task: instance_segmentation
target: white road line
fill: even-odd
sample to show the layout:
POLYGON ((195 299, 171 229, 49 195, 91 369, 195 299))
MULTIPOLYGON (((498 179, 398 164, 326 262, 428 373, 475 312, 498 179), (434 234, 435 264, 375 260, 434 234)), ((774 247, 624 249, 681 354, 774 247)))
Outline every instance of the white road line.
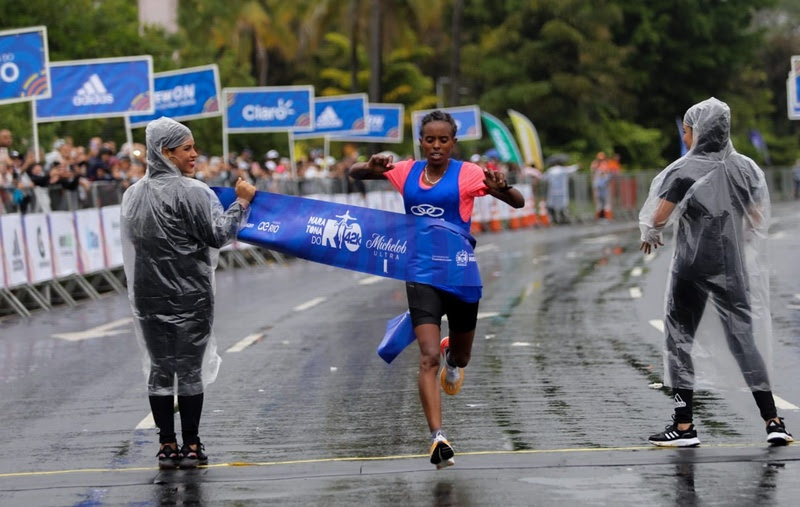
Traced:
POLYGON ((655 328, 659 331, 663 333, 664 331, 664 322, 659 319, 649 320, 649 324, 655 328))
POLYGON ((780 231, 769 235, 769 239, 782 239, 786 237, 787 235, 785 231, 780 231))
POLYGON ((489 244, 482 245, 475 248, 473 252, 477 253, 500 250, 499 249, 497 245, 493 243, 489 243, 489 244))
POLYGON ((135 428, 135 430, 151 429, 155 428, 155 424, 154 419, 152 413, 149 413, 147 417, 146 417, 140 422, 139 422, 135 428))
POLYGON ((776 407, 785 410, 796 410, 800 409, 799 407, 783 399, 773 393, 773 396, 776 407))
POLYGON ((79 341, 128 333, 130 329, 114 329, 119 327, 128 325, 134 320, 129 317, 120 319, 79 332, 55 333, 52 337, 70 341, 79 341))
POLYGON ((648 254, 644 255, 644 261, 645 263, 649 263, 653 261, 655 259, 656 255, 655 253, 650 253, 652 254, 648 254))
POLYGON ((643 294, 642 293, 641 289, 638 287, 633 287, 629 288, 629 293, 632 299, 637 299, 641 298, 643 294))
POLYGON ((526 347, 531 346, 531 343, 527 342, 514 342, 510 345, 513 347, 526 347))
POLYGON ((794 299, 796 299, 800 300, 800 294, 794 294, 794 299))
POLYGON ((293 310, 298 312, 307 310, 322 303, 328 299, 325 297, 317 297, 306 302, 293 308, 293 310))
POLYGON ((644 270, 640 267, 635 267, 631 270, 630 275, 633 277, 639 277, 642 275, 643 271, 644 270))
MULTIPOLYGON (((477 316, 478 320, 495 317, 500 315, 500 313, 498 312, 479 312, 477 316)), ((445 315, 443 316, 442 317, 442 321, 447 321, 447 316, 445 315)))
POLYGON ((617 239, 618 235, 605 235, 592 238, 587 238, 582 240, 582 243, 590 244, 594 244, 605 243, 617 239))
POLYGON ((363 286, 374 284, 386 279, 386 278, 378 276, 369 276, 360 280, 359 280, 358 284, 361 285, 365 285, 363 286))
POLYGON ((257 341, 261 339, 264 335, 263 333, 255 333, 247 336, 226 350, 226 353, 235 353, 240 352, 257 341))
POLYGON ((788 309, 795 310, 800 310, 800 304, 788 304, 787 307, 788 309))

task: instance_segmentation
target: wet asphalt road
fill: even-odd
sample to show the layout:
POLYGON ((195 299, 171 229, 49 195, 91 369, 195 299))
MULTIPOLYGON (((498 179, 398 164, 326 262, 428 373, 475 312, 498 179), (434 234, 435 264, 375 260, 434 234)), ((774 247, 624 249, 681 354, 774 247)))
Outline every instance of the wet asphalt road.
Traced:
MULTIPOLYGON (((387 319, 405 310, 404 284, 304 262, 219 273, 215 330, 223 362, 218 380, 207 390, 201 433, 213 466, 202 470, 159 473, 156 467, 157 434, 150 426, 139 351, 131 332, 127 299, 122 295, 0 324, 0 505, 318 504, 547 505, 560 501, 571 504, 748 505, 764 502, 795 506, 800 488, 800 446, 768 450, 762 423, 749 393, 697 393, 696 423, 703 446, 694 450, 650 450, 644 439, 667 424, 672 407, 666 390, 650 387, 661 380, 662 333, 650 322, 661 318, 669 247, 646 259, 638 250, 636 224, 616 222, 479 235, 478 257, 485 286, 473 355, 461 394, 444 399, 444 426, 457 451, 455 468, 437 472, 426 460, 428 430, 417 398, 415 345, 388 366, 375 353, 387 319), (108 324, 95 338, 80 333, 108 324), (52 336, 67 333, 74 341, 52 336)), ((770 242, 775 364, 773 382, 789 430, 800 434, 800 389, 796 381, 800 358, 800 204, 776 204, 770 242)))

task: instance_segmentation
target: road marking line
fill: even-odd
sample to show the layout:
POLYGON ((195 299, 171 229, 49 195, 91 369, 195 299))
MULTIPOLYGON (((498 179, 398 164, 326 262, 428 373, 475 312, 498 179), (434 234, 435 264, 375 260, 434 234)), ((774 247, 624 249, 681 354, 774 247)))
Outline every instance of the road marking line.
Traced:
POLYGON ((155 424, 152 412, 142 420, 142 421, 138 423, 134 430, 137 430, 151 429, 155 428, 155 424))
POLYGON ((658 330, 663 333, 664 331, 664 321, 659 319, 649 320, 649 324, 658 330))
MULTIPOLYGON (((500 315, 500 313, 498 312, 479 312, 477 316, 478 320, 495 317, 500 315)), ((444 315, 442 317, 442 321, 447 321, 447 317, 448 316, 444 315)))
POLYGON ((641 298, 643 294, 642 293, 641 289, 638 287, 632 287, 629 289, 629 293, 632 299, 637 299, 641 298))
POLYGON ((361 285, 369 285, 374 284, 386 279, 386 278, 378 276, 370 276, 359 280, 358 284, 361 285))
POLYGON ((317 297, 306 302, 293 308, 293 310, 298 312, 307 310, 322 303, 328 299, 325 297, 317 297))
POLYGON ((800 294, 794 294, 794 299, 796 299, 800 300, 800 294))
POLYGON ((779 231, 779 232, 769 235, 769 239, 782 239, 786 237, 787 235, 785 231, 779 231))
POLYGON ((514 342, 510 345, 513 347, 526 347, 531 346, 531 343, 527 342, 514 342))
POLYGON ((799 407, 783 399, 773 393, 773 397, 776 407, 785 410, 796 410, 800 409, 799 407))
POLYGON ((126 326, 134 321, 131 317, 120 319, 98 326, 79 332, 55 333, 52 337, 70 341, 79 341, 96 338, 111 336, 128 333, 129 329, 114 329, 122 326, 126 326))
MULTIPOLYGON (((412 455, 395 455, 364 457, 342 457, 263 462, 241 462, 219 463, 199 466, 199 469, 253 466, 265 467, 331 463, 381 461, 428 458, 428 454, 414 454, 412 455)), ((460 452, 458 456, 481 456, 557 454, 591 453, 621 451, 648 451, 654 453, 663 453, 666 457, 671 454, 661 449, 651 445, 645 446, 582 448, 506 450, 495 450, 460 452)), ((158 470, 157 465, 148 467, 66 469, 49 471, 0 473, 0 478, 25 477, 38 477, 82 473, 116 473, 149 471, 158 470)), ((702 449, 717 448, 752 449, 765 447, 760 441, 752 444, 703 444, 702 449)), ((429 465, 425 465, 424 471, 428 471, 429 465)))
POLYGON ((489 243, 489 244, 482 245, 475 248, 474 251, 476 253, 480 253, 490 251, 494 251, 499 250, 498 246, 497 245, 493 243, 489 243))
POLYGON ((255 333, 247 336, 226 350, 226 353, 235 353, 240 352, 257 341, 261 339, 264 335, 264 333, 255 333))
POLYGON ((787 307, 788 309, 795 310, 800 310, 800 304, 788 304, 787 307))
POLYGON ((631 270, 630 275, 633 277, 639 277, 642 275, 643 271, 644 270, 640 267, 636 267, 631 270))
POLYGON ((655 253, 650 253, 652 254, 645 254, 644 257, 644 261, 646 264, 651 262, 655 259, 656 255, 655 253))

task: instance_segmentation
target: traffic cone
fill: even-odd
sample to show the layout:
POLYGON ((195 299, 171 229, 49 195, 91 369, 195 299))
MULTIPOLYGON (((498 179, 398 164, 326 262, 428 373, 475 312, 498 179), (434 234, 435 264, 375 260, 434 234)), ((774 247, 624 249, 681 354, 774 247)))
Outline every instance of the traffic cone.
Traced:
POLYGON ((489 230, 493 232, 498 232, 502 230, 502 225, 499 219, 499 212, 495 203, 493 201, 490 214, 491 217, 489 223, 489 230))
POLYGON ((548 211, 546 206, 546 202, 543 200, 539 202, 539 213, 538 217, 539 219, 539 223, 544 227, 548 227, 550 224, 550 219, 548 211))
POLYGON ((509 219, 509 228, 513 230, 518 229, 522 227, 522 223, 517 210, 512 210, 509 219))
POLYGON ((481 224, 477 221, 471 221, 470 228, 470 234, 475 235, 481 233, 483 229, 481 224))

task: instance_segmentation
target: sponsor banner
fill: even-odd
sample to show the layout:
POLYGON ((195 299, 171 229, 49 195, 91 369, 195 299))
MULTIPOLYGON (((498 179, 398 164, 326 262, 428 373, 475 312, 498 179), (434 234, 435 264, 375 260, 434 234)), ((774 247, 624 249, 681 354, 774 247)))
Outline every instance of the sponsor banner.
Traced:
POLYGON ((789 119, 796 120, 800 119, 800 55, 791 56, 791 68, 787 82, 787 106, 789 119))
POLYGON ((130 115, 130 124, 133 128, 145 126, 151 121, 164 116, 180 121, 219 116, 222 114, 219 106, 220 94, 220 85, 218 69, 216 64, 191 68, 154 74, 154 113, 147 115, 130 115))
POLYGON ((25 214, 23 220, 26 247, 27 249, 27 260, 29 279, 30 283, 37 283, 47 281, 53 279, 53 272, 52 255, 49 230, 47 222, 47 218, 45 214, 25 214))
POLYGON ((332 140, 337 141, 375 143, 402 143, 404 132, 404 104, 378 103, 369 103, 368 108, 366 125, 367 127, 367 133, 356 135, 337 135, 332 137, 332 140))
POLYGON ((48 214, 48 218, 50 227, 50 234, 53 258, 54 274, 56 278, 79 274, 77 239, 75 229, 75 220, 73 212, 65 211, 57 211, 48 214))
POLYGON ((51 97, 51 84, 48 69, 49 60, 47 38, 47 30, 45 26, 37 26, 28 28, 4 31, 0 31, 0 104, 33 100, 51 97))
POLYGON ((23 230, 21 215, 17 214, 0 216, 0 235, 2 238, 3 259, 5 270, 6 286, 12 287, 28 283, 27 268, 23 230))
POLYGON ((123 265, 122 247, 120 222, 121 216, 121 205, 113 205, 100 208, 102 225, 106 267, 111 268, 119 267, 123 265))
POLYGON ((102 240, 102 231, 100 214, 97 208, 79 210, 75 212, 75 226, 77 234, 77 239, 79 267, 81 274, 88 274, 105 269, 105 263, 102 240))
MULTIPOLYGON (((446 108, 440 108, 439 110, 449 113, 455 121, 457 128, 456 137, 459 141, 478 140, 482 138, 481 119, 481 112, 479 106, 473 105, 471 106, 466 106, 446 108)), ((420 110, 412 112, 412 137, 418 145, 418 143, 421 121, 424 116, 435 109, 428 110, 420 110)))
POLYGON ((224 126, 227 132, 233 133, 278 131, 307 132, 313 131, 315 127, 313 115, 315 98, 313 85, 303 86, 269 87, 235 88, 224 88, 222 91, 224 126))
MULTIPOLYGON (((238 235, 238 240, 324 264, 395 279, 456 287, 480 287, 481 281, 473 249, 474 239, 463 230, 442 220, 388 212, 342 204, 264 192, 256 192, 248 222, 238 235)), ((236 198, 233 188, 213 187, 224 207, 229 206, 236 198)))
POLYGON ((353 94, 347 95, 324 97, 316 97, 314 105, 315 115, 314 130, 310 132, 293 134, 295 139, 303 139, 336 135, 364 134, 368 132, 366 123, 367 113, 367 94, 353 94))
POLYGON ((145 113, 154 113, 152 100, 153 90, 152 56, 146 56, 55 62, 50 63, 50 71, 53 89, 51 98, 37 101, 36 114, 37 122, 124 116, 128 114, 145 113))

